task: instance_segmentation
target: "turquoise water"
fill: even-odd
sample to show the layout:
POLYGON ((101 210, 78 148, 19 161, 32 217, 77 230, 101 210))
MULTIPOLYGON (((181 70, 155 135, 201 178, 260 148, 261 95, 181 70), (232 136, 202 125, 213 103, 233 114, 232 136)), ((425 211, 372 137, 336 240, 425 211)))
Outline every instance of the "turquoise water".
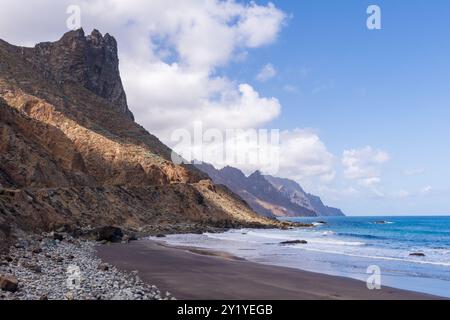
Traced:
POLYGON ((207 248, 226 251, 249 260, 261 263, 291 267, 311 271, 348 277, 366 281, 368 277, 367 268, 374 265, 380 267, 382 285, 432 294, 441 296, 450 297, 450 217, 321 217, 319 218, 298 218, 290 220, 315 223, 315 228, 284 230, 234 230, 221 234, 187 235, 175 235, 167 238, 167 242, 179 245, 192 245, 207 248), (281 246, 280 242, 291 240, 306 240, 308 244, 281 246), (422 253, 423 257, 411 256, 411 253, 422 253), (327 222, 321 225, 318 220, 327 222))

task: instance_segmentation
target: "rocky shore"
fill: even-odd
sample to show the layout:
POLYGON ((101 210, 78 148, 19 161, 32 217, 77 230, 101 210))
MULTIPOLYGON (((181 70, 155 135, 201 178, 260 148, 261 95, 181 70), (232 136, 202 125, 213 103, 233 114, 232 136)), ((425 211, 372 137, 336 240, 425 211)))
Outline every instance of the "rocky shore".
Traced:
POLYGON ((8 254, 0 255, 0 300, 163 300, 176 299, 167 292, 161 293, 156 286, 145 283, 140 279, 137 271, 123 272, 108 264, 104 263, 95 256, 95 247, 103 244, 90 240, 75 239, 68 234, 48 233, 41 236, 34 236, 21 239, 10 249, 8 254))

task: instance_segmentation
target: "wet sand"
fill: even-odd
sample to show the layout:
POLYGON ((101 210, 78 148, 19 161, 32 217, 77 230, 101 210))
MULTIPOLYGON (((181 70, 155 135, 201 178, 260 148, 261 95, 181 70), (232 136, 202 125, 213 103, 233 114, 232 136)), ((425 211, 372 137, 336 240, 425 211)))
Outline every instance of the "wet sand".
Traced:
POLYGON ((130 271, 137 270, 142 280, 157 285, 161 291, 168 291, 179 300, 328 300, 414 300, 439 298, 434 296, 385 287, 380 290, 368 290, 364 282, 346 278, 338 277, 281 267, 264 265, 239 259, 225 253, 210 251, 204 249, 171 247, 158 242, 143 240, 124 244, 104 245, 97 247, 97 253, 101 259, 121 269, 130 271))

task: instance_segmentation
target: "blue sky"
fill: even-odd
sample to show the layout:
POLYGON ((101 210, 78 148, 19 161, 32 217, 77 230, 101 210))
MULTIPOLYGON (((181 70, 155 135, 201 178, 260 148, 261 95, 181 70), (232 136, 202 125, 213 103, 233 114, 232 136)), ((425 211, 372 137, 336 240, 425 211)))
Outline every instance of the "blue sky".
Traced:
MULTIPOLYGON (((238 79, 252 83, 259 92, 279 99, 283 108, 282 114, 269 125, 275 128, 292 129, 298 127, 315 128, 330 152, 338 156, 346 149, 370 146, 384 150, 389 153, 390 159, 381 170, 383 188, 385 195, 377 196, 369 193, 358 197, 334 197, 323 195, 325 199, 352 214, 450 214, 450 208, 450 149, 447 142, 450 137, 450 1, 335 1, 311 0, 307 1, 274 1, 275 5, 290 16, 277 41, 272 45, 250 52, 245 64, 234 64, 225 70, 238 79), (371 4, 379 4, 382 14, 382 30, 367 30, 366 25, 366 9, 371 4), (276 77, 262 83, 255 80, 255 76, 265 63, 271 63, 277 71, 276 77), (425 195, 420 192, 431 188, 425 195)), ((335 187, 344 187, 339 175, 335 187)))

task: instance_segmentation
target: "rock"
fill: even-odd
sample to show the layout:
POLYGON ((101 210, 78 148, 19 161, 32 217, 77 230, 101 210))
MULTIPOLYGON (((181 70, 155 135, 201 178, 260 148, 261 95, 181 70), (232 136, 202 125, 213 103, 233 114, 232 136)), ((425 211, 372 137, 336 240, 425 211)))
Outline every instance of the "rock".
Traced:
POLYGON ((289 245, 301 244, 305 244, 309 243, 305 240, 295 240, 293 241, 286 241, 279 243, 282 245, 289 245))
POLYGON ((134 234, 125 234, 123 238, 123 242, 127 243, 133 241, 137 241, 138 239, 136 235, 134 234))
POLYGON ((18 289, 18 280, 17 278, 12 276, 8 276, 0 275, 0 289, 4 291, 12 292, 16 292, 18 289))
POLYGON ((39 247, 35 247, 31 249, 32 253, 37 254, 42 253, 42 249, 39 247))
POLYGON ((31 263, 24 263, 23 266, 28 269, 36 273, 40 273, 42 272, 42 268, 38 265, 31 263))
POLYGON ((65 294, 64 296, 66 300, 70 300, 70 301, 74 300, 74 296, 73 292, 70 292, 70 291, 66 293, 65 294))
POLYGON ((63 226, 59 228, 55 231, 61 233, 62 233, 66 231, 66 226, 63 226))
POLYGON ((54 239, 55 240, 63 241, 64 237, 61 233, 53 232, 50 235, 50 237, 54 239))
POLYGON ((156 237, 159 238, 164 238, 167 236, 163 234, 157 234, 156 237))
POLYGON ((415 253, 411 253, 410 256, 420 257, 424 257, 427 256, 423 253, 417 252, 415 253))
POLYGON ((115 243, 120 242, 121 242, 123 237, 123 233, 121 229, 117 227, 110 226, 106 226, 104 227, 98 228, 95 230, 96 238, 97 241, 107 241, 115 243))
POLYGON ((109 265, 106 263, 101 263, 100 265, 99 263, 98 269, 102 271, 108 271, 109 269, 109 265))
POLYGON ((23 249, 27 247, 28 246, 28 242, 24 240, 20 240, 19 242, 15 243, 14 247, 18 249, 23 249))

